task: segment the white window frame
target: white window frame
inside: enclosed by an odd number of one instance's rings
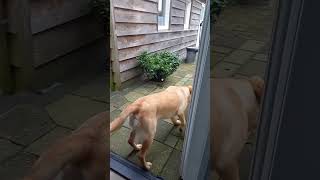
[[[159,22],[158,25],[158,30],[168,30],[169,28],[170,16],[171,4],[171,0],[158,0],[158,11],[160,12],[161,10],[163,1],[166,1],[165,11],[164,18],[164,25],[159,25]],[[159,15],[158,16],[159,18]]]
[[[186,8],[184,18],[184,29],[189,29],[191,16],[191,9],[192,5],[191,0],[186,0]]]
[[[210,144],[209,133],[210,121],[209,123],[210,115],[210,54],[210,32],[210,26],[209,21],[210,15],[209,13],[210,1],[209,1],[205,11],[206,17],[205,15],[202,31],[203,35],[201,38],[200,46],[198,54],[198,59],[195,76],[193,84],[193,89],[192,98],[189,110],[186,131],[185,139],[183,147],[180,169],[181,174],[181,178],[184,180],[207,179],[208,174],[209,162],[209,148]]]

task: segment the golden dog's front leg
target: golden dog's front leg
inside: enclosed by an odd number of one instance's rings
[[[182,113],[178,115],[179,118],[181,122],[180,128],[179,129],[181,133],[186,124],[186,121],[184,113]]]
[[[180,126],[181,125],[181,121],[177,119],[179,118],[176,116],[174,116],[170,118],[172,122],[175,126]]]

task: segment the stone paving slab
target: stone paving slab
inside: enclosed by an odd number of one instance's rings
[[[128,100],[126,101],[133,102],[139,98],[145,96],[145,94],[140,93],[132,91],[133,92],[129,92],[129,93],[125,95],[125,98]]]
[[[19,145],[13,144],[13,143],[9,141],[4,139],[0,139],[0,162],[11,156],[15,155],[18,152],[24,147]]]
[[[130,134],[130,130],[128,128],[122,127],[117,131],[113,133],[112,134],[110,138],[110,149],[113,153],[114,152],[123,157],[127,157],[133,150],[133,149],[127,142],[128,139]]]
[[[161,172],[161,177],[165,179],[166,180],[176,180],[180,178],[180,166],[181,156],[181,152],[174,149],[171,154],[168,161],[163,169],[162,174]]]
[[[73,92],[73,93],[77,95],[91,98],[99,101],[106,102],[106,103],[110,101],[109,94],[107,86],[108,82],[106,77],[101,77],[93,81],[88,84],[82,86],[77,90]]]
[[[34,162],[37,158],[37,157],[31,154],[23,152],[21,152],[12,158],[8,160],[0,165],[0,169],[1,179],[6,180],[21,180],[22,177],[26,175]]]
[[[247,64],[243,66],[239,69],[238,73],[248,76],[252,76],[257,75],[261,77],[264,77],[265,69],[266,71],[266,65],[268,65],[264,62],[256,61],[252,61]]]
[[[268,58],[266,54],[257,54],[252,58],[255,60],[257,60],[267,62],[268,61],[267,57]]]
[[[152,162],[152,167],[150,171],[154,174],[159,176],[166,163],[169,159],[170,155],[173,150],[174,149],[157,141],[153,141],[153,143],[148,153],[146,158],[148,162],[149,161]],[[133,155],[129,157],[129,159],[130,161],[136,163],[136,164],[140,164],[140,162],[138,159],[137,155]]]
[[[128,100],[123,96],[119,93],[118,94],[114,94],[116,95],[111,96],[110,100],[110,104],[116,108],[118,108],[122,106],[124,104],[128,102]]]
[[[265,42],[253,40],[249,40],[247,41],[243,44],[241,45],[239,49],[250,51],[259,52],[259,51],[263,46],[264,48]]]
[[[239,67],[240,69],[240,65],[235,64],[226,62],[219,62],[221,63],[217,64],[213,71],[211,71],[211,75],[214,77],[228,77],[235,73],[238,69]]]
[[[253,52],[242,50],[237,50],[233,51],[230,55],[225,57],[223,60],[225,62],[229,62],[241,65],[244,64],[250,60],[250,59],[254,54]]]
[[[65,136],[69,135],[71,132],[71,130],[65,128],[59,127],[57,127],[51,131],[47,134],[27,147],[25,151],[28,152],[38,155],[39,155],[49,146],[53,143]]]
[[[170,133],[164,142],[164,144],[165,144],[173,148],[175,148],[176,145],[179,139],[178,137],[171,134]]]
[[[156,134],[154,139],[155,139],[161,142],[164,142],[169,135],[172,129],[173,129],[173,125],[162,120],[159,120],[157,126]]]
[[[0,136],[11,140],[19,144],[26,145],[30,144],[32,142],[46,133],[54,127],[55,125],[51,119],[46,111],[42,108],[31,105],[26,104],[24,105],[18,105],[7,113],[2,115],[0,118],[1,127],[0,125]]]
[[[50,115],[53,120],[60,125],[73,129],[75,129],[79,127],[84,121],[98,113],[104,111],[108,108],[106,104],[104,103],[93,101],[86,98],[76,96],[72,95],[67,95],[61,99],[60,100],[46,106],[46,109]]]

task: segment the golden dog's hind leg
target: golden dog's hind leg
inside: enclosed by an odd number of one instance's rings
[[[151,162],[147,162],[146,160],[146,156],[147,152],[151,145],[153,141],[153,137],[150,137],[146,138],[143,142],[141,150],[139,155],[139,159],[143,166],[146,170],[150,170],[150,169],[152,165],[152,163]]]
[[[135,130],[132,130],[130,134],[130,136],[128,140],[128,142],[134,149],[135,150],[141,150],[142,146],[142,144],[137,144],[134,142],[135,138],[136,132]]]

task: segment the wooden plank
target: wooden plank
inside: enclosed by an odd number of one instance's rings
[[[199,15],[201,14],[201,10],[197,8],[196,9],[193,5],[192,8],[191,12]]]
[[[179,24],[177,25],[181,24],[180,25],[182,24],[183,26],[184,22],[184,18],[180,17],[171,17],[171,25],[176,24],[176,25]]]
[[[38,1],[32,0],[30,5],[31,7],[31,21],[32,33],[34,34],[56,26],[78,18],[85,15],[89,13],[90,11],[88,4],[90,0],[74,0],[60,1],[62,0],[56,1],[42,1],[36,0]]]
[[[185,11],[186,7],[186,3],[180,1],[174,0],[172,0],[172,7]]]
[[[197,9],[202,9],[202,4],[199,2],[195,0],[193,0],[193,3],[192,3],[194,7],[199,8]]]
[[[196,40],[193,40],[188,42],[180,44],[176,46],[164,49],[157,51],[158,52],[163,51],[167,51],[171,52],[176,53],[181,56],[182,54],[186,53],[186,47],[195,46],[196,42]],[[132,58],[124,61],[120,61],[120,72],[128,71],[129,70],[135,68],[139,65],[136,58]],[[179,57],[182,58],[183,60],[183,57]]]
[[[116,0],[112,3],[114,3],[114,7],[139,11],[154,13],[158,14],[157,3],[152,2],[143,0]]]
[[[191,19],[196,20],[200,20],[200,15],[192,13],[191,15]]]
[[[125,71],[120,74],[121,80],[122,83],[139,75],[142,73],[141,69],[138,67],[131,69],[127,71]]]
[[[186,30],[186,31],[166,32],[157,33],[151,34],[147,34],[131,36],[124,36],[118,37],[118,48],[120,49],[132,47],[139,46],[152,43],[163,41],[167,41],[168,40],[191,35],[197,35],[197,31],[193,30]]]
[[[9,54],[11,65],[16,67],[13,72],[14,82],[15,91],[23,91],[31,88],[32,77],[34,72],[33,64],[32,47],[32,38],[30,18],[30,9],[29,0],[11,0],[7,1],[9,26],[14,27],[14,33],[16,33],[11,35],[8,42],[9,48]]]
[[[1,24],[1,21],[3,21],[5,17],[4,10],[4,6],[3,1],[0,1],[0,97],[4,92],[5,94],[13,92],[12,91],[12,89],[13,85],[11,72],[9,56],[8,52],[8,48],[6,32],[6,24]]]
[[[115,27],[114,12],[114,3],[113,5],[114,0],[111,0],[110,3],[110,25],[111,37],[110,42],[112,42],[111,56],[112,63],[111,64],[111,70],[113,73],[113,79],[111,79],[112,83],[113,84],[115,85],[115,89],[120,89],[121,83],[120,72],[120,68],[118,58],[118,51],[117,36]]]
[[[103,36],[103,32],[101,26],[97,22],[92,19],[94,18],[90,16],[86,16],[78,19],[69,23],[56,27],[48,31],[35,35],[33,39],[33,45],[34,49],[33,50],[34,58],[35,61],[33,66],[37,67],[43,64],[51,61],[70,52],[95,40]]]
[[[199,25],[200,24],[200,20],[190,20],[190,25]]]
[[[140,46],[124,49],[119,50],[119,61],[121,61],[132,58],[137,56],[144,51],[153,52],[158,51],[165,48],[169,47],[174,46],[177,44],[178,44],[192,40],[196,40],[197,36],[195,35],[191,35],[193,36],[188,36],[167,41],[156,43]]]
[[[147,33],[151,33],[156,32],[158,31],[157,26],[157,24],[139,24],[121,23],[116,23],[115,25],[115,29],[118,36],[131,35],[135,35]]]
[[[143,0],[146,1],[156,3],[158,3],[158,0]]]
[[[137,67],[139,64],[136,58],[132,58],[124,61],[120,61],[120,72],[123,72],[133,68]]]
[[[200,25],[191,25],[190,24],[189,29],[194,30],[198,30],[199,26]]]
[[[176,17],[184,17],[185,15],[185,11],[173,8],[171,10],[171,16]]]
[[[163,49],[161,50],[163,51],[176,52],[180,50],[185,49],[187,47],[188,47],[192,46],[196,44],[196,40],[192,40],[190,41],[189,41],[179,44],[178,45]]]
[[[157,14],[153,14],[149,13],[135,11],[123,9],[115,8],[114,9],[115,22],[134,23],[150,23],[157,24]]]
[[[181,25],[177,25],[173,24],[170,26],[170,30],[183,30],[184,29],[184,25],[183,24]]]

